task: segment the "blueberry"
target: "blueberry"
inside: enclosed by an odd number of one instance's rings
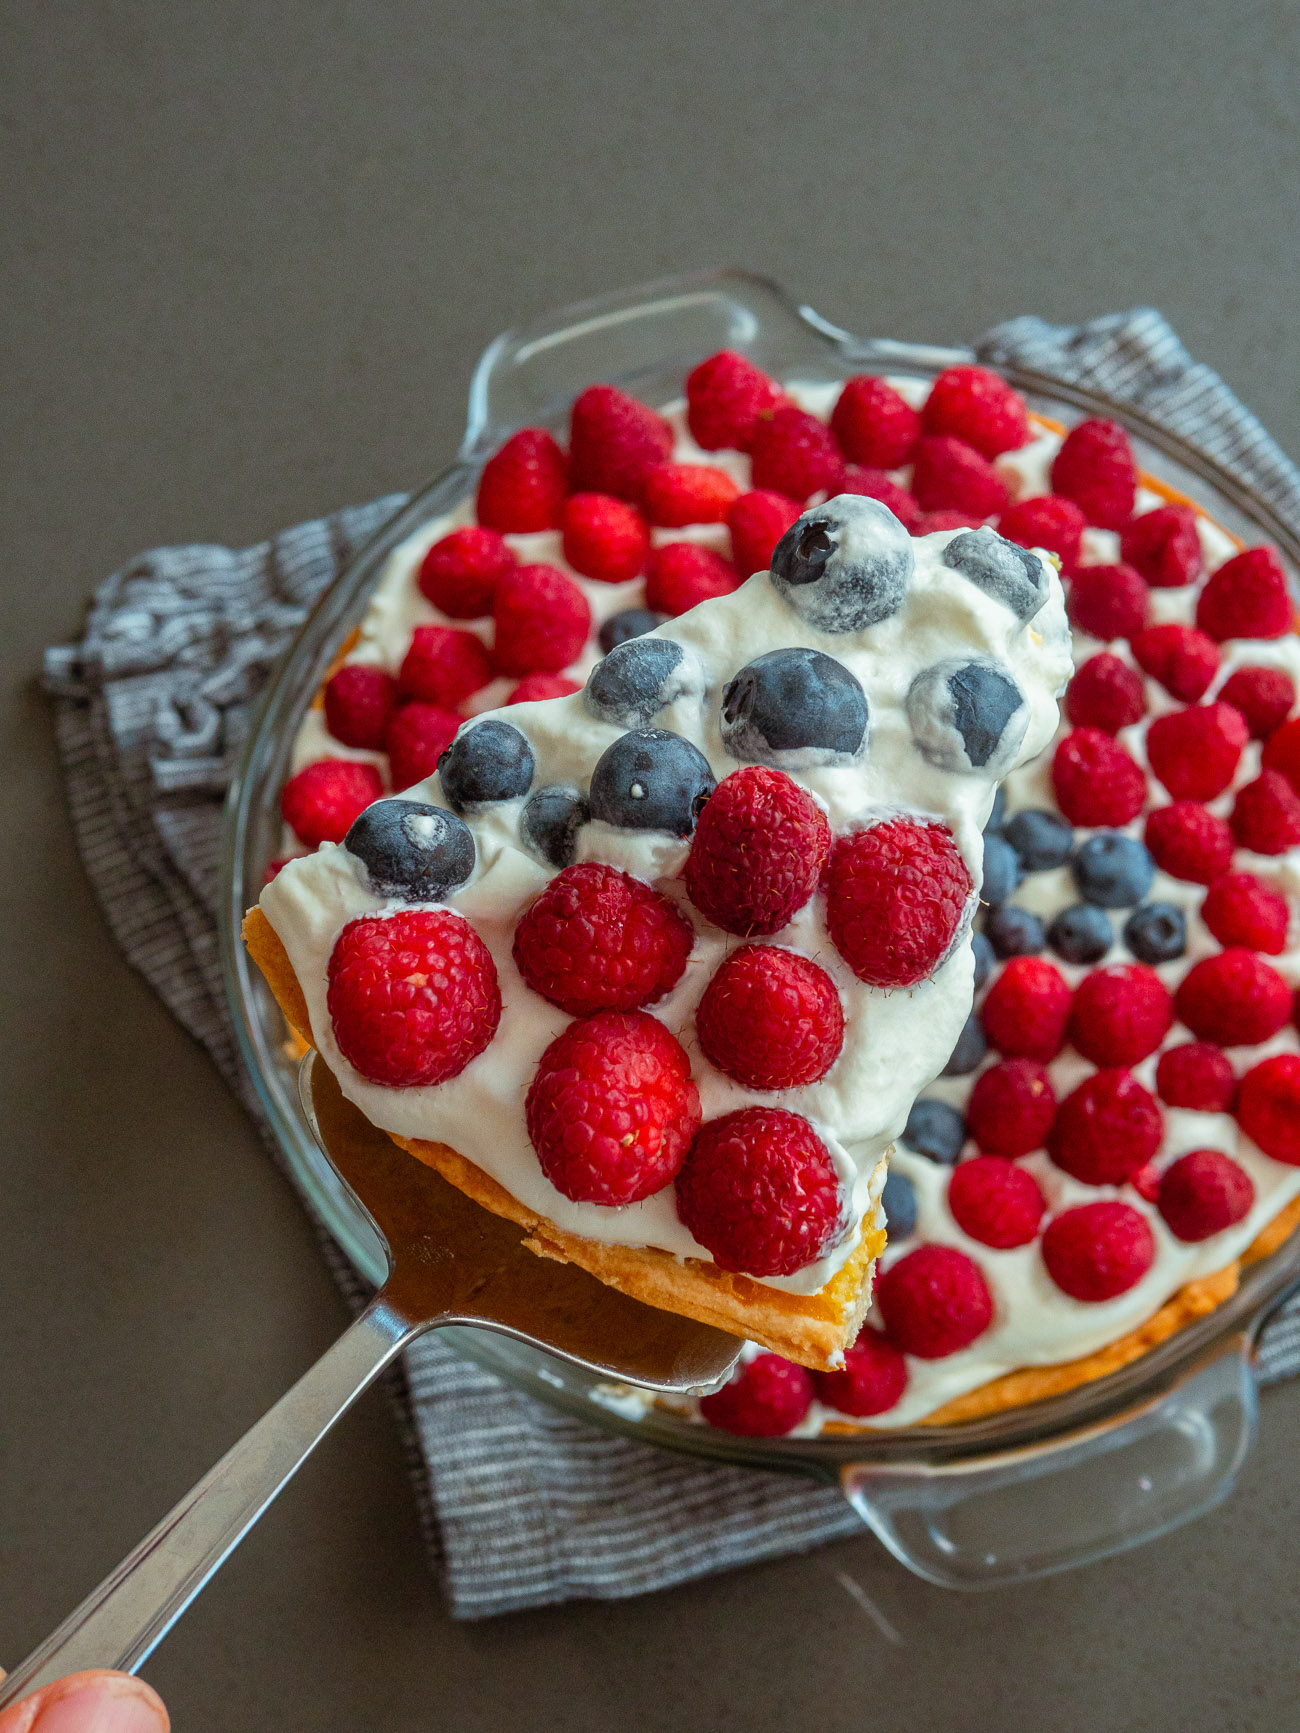
[[[957,534],[943,549],[941,559],[946,566],[960,573],[984,592],[1005,605],[1021,622],[1027,622],[1039,612],[1048,596],[1048,574],[1037,556],[1000,536],[989,527]]]
[[[644,727],[663,709],[684,695],[703,696],[704,675],[695,654],[671,639],[636,636],[616,645],[591,672],[583,694],[588,709],[600,719],[626,728]]]
[[[1084,899],[1101,907],[1115,909],[1133,907],[1142,901],[1150,889],[1154,878],[1154,864],[1148,851],[1141,842],[1120,832],[1097,832],[1081,844],[1074,855],[1072,869],[1077,886]]]
[[[990,942],[980,933],[974,933],[971,940],[974,957],[974,988],[977,990],[984,985],[992,971],[994,958]]]
[[[1054,812],[1038,809],[1028,809],[1015,814],[1004,827],[1005,836],[1018,855],[1023,869],[1031,873],[1061,867],[1069,859],[1074,843],[1074,833],[1067,821]]]
[[[604,621],[598,630],[598,641],[602,652],[607,654],[622,643],[645,634],[664,624],[668,615],[644,608],[629,608],[615,614]]]
[[[1000,834],[1005,823],[1006,817],[1007,799],[1005,787],[1000,784],[995,789],[993,802],[989,817],[984,827],[985,834]]]
[[[981,897],[989,905],[996,906],[1006,901],[1014,892],[1022,878],[1018,857],[1011,845],[1000,836],[986,834],[983,843],[983,869]]]
[[[1154,902],[1140,906],[1128,918],[1123,929],[1123,941],[1136,959],[1147,964],[1157,964],[1174,960],[1184,955],[1187,944],[1186,916],[1182,908],[1170,902]]]
[[[681,836],[690,835],[705,801],[717,785],[707,760],[692,743],[671,732],[652,728],[625,733],[604,752],[593,770],[589,794],[592,817],[625,829],[662,831]]]
[[[856,677],[837,659],[809,648],[789,648],[770,651],[743,667],[725,688],[722,699],[720,726],[725,749],[735,759],[789,769],[847,763],[865,750],[869,729],[869,709],[865,692]]]
[[[1114,941],[1109,917],[1099,908],[1089,903],[1080,903],[1066,908],[1055,916],[1046,932],[1049,945],[1065,961],[1077,964],[1092,964],[1105,956]]]
[[[917,674],[907,693],[906,708],[915,741],[923,756],[939,768],[960,773],[989,772],[997,774],[1009,767],[1024,738],[1029,718],[1028,706],[1010,673],[990,660],[968,661],[950,658]]]
[[[997,957],[1003,960],[1018,956],[1035,955],[1042,951],[1047,940],[1041,919],[1030,911],[1011,905],[987,910],[983,924],[984,930]]]
[[[473,835],[462,819],[440,807],[403,799],[386,799],[369,806],[353,823],[345,836],[343,847],[364,865],[373,892],[419,902],[438,902],[467,882],[475,867],[476,849]]]
[[[900,1172],[892,1169],[888,1174],[882,1191],[881,1200],[886,1219],[889,1243],[895,1244],[911,1236],[915,1230],[917,1218],[917,1203],[915,1190],[910,1180]]]
[[[452,808],[458,812],[473,811],[486,804],[522,798],[531,787],[536,763],[529,740],[518,728],[502,720],[490,719],[463,727],[439,761],[438,769],[442,790]]]
[[[941,1164],[950,1165],[957,1161],[966,1138],[965,1124],[960,1113],[945,1103],[933,1098],[920,1098],[914,1104],[908,1117],[902,1140],[908,1148]]]
[[[976,1070],[987,1054],[987,1042],[978,1017],[972,1014],[967,1020],[955,1046],[943,1070],[944,1076],[965,1076]]]
[[[578,832],[591,816],[586,798],[572,785],[552,784],[539,789],[530,797],[521,814],[519,824],[521,838],[529,851],[556,868],[564,868],[574,863]]]
[[[771,560],[771,581],[778,592],[805,621],[821,631],[837,634],[861,631],[888,618],[901,608],[915,567],[911,537],[885,505],[864,495],[839,495],[804,513],[776,544]]]

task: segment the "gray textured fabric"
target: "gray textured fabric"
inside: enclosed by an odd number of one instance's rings
[[[312,602],[402,499],[397,495],[295,528],[243,552],[204,546],[155,550],[108,579],[94,599],[82,641],[47,652],[45,682],[56,698],[58,733],[74,824],[89,876],[121,946],[253,1110],[228,1020],[217,952],[215,913],[221,798],[246,730],[250,704]],[[837,1493],[816,1483],[678,1457],[580,1424],[509,1388],[430,1338],[412,1349],[394,1388],[426,1533],[455,1615],[470,1618],[576,1598],[630,1596],[854,1532],[859,1524]],[[1300,474],[1216,375],[1190,357],[1159,313],[1144,309],[1065,328],[1024,317],[996,327],[975,346],[981,359],[1015,361],[1130,401],[1222,461],[1300,529]],[[1260,1355],[1263,1377],[1274,1380],[1300,1369],[1299,1299],[1271,1323]],[[321,1233],[332,1266],[353,1303],[360,1299],[359,1281]]]

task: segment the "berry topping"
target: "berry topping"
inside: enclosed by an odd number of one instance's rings
[[[1072,862],[1072,872],[1081,895],[1085,900],[1100,907],[1113,909],[1133,907],[1142,901],[1151,887],[1154,876],[1154,864],[1148,851],[1141,842],[1120,832],[1101,832],[1085,840],[1078,849]]]
[[[483,641],[472,632],[434,624],[415,627],[410,646],[399,670],[398,683],[401,696],[452,709],[488,683],[492,676],[492,667]]]
[[[755,489],[740,495],[728,510],[727,519],[731,537],[733,566],[738,577],[743,580],[756,572],[766,572],[769,568],[773,551],[784,533],[800,517],[800,503],[774,492]]]
[[[350,747],[377,750],[382,747],[385,729],[396,701],[397,689],[395,679],[383,669],[368,664],[350,663],[339,668],[329,679],[324,689],[324,709],[326,723],[331,736]]]
[[[985,917],[984,928],[997,958],[1004,960],[1018,956],[1033,955],[1042,951],[1046,943],[1046,934],[1042,920],[1027,909],[1012,906],[990,909]]]
[[[1252,665],[1238,668],[1229,676],[1217,694],[1220,700],[1238,709],[1246,719],[1252,738],[1264,739],[1278,729],[1289,714],[1296,701],[1296,687],[1290,675],[1280,669]]]
[[[1032,1058],[1045,1063],[1057,1055],[1064,1043],[1072,993],[1055,965],[1039,957],[1020,957],[1010,960],[988,990],[980,1014],[985,1036],[1003,1055]]]
[[[1150,598],[1147,583],[1132,567],[1122,564],[1082,566],[1074,574],[1070,587],[1068,612],[1075,627],[1104,641],[1132,638],[1144,628],[1148,617]]]
[[[588,492],[571,494],[565,502],[562,521],[564,558],[575,571],[592,579],[612,583],[626,582],[638,576],[644,570],[650,551],[649,526],[634,507],[611,495]]]
[[[688,611],[702,602],[731,592],[737,587],[738,577],[733,565],[716,552],[691,542],[669,542],[652,551],[646,585],[646,600],[650,607],[669,616],[675,616]]]
[[[1204,696],[1219,668],[1219,651],[1214,641],[1196,628],[1178,623],[1169,622],[1149,627],[1134,636],[1131,645],[1134,657],[1142,669],[1165,688],[1172,696],[1190,704]]]
[[[1030,874],[1063,866],[1069,859],[1074,847],[1074,834],[1071,828],[1058,814],[1043,809],[1024,809],[1014,815],[1005,825],[1003,834],[1014,849],[1024,870]]]
[[[572,865],[576,857],[578,833],[590,817],[590,809],[585,798],[575,786],[564,784],[552,784],[538,789],[525,804],[519,820],[520,837],[526,847],[538,858],[552,866],[562,868]]]
[[[1071,679],[1066,691],[1065,708],[1068,719],[1076,728],[1100,729],[1110,736],[1142,719],[1146,712],[1146,693],[1142,677],[1118,657],[1108,652],[1099,652],[1083,663]]]
[[[827,925],[835,945],[857,977],[868,984],[885,987],[911,986],[933,974],[950,950],[961,927],[973,888],[972,877],[947,827],[900,818],[887,821],[838,839],[831,852],[827,892]]]
[[[1186,506],[1171,504],[1155,508],[1134,519],[1121,533],[1122,558],[1132,566],[1155,588],[1179,588],[1191,583],[1201,571],[1202,557],[1195,512]]]
[[[726,470],[699,464],[665,463],[650,471],[646,478],[642,499],[642,507],[649,522],[657,526],[675,528],[696,524],[725,522],[729,509],[742,491]]]
[[[1262,767],[1266,770],[1280,772],[1295,789],[1300,790],[1300,716],[1276,729],[1265,742],[1261,756]]]
[[[1095,963],[1105,956],[1114,942],[1113,928],[1106,914],[1097,906],[1081,902],[1061,910],[1052,920],[1047,930],[1047,943],[1063,960],[1078,965]]]
[[[956,535],[942,550],[941,559],[947,567],[960,573],[978,588],[1005,605],[1023,623],[1037,615],[1049,593],[1047,571],[1036,555],[1001,537],[990,528],[979,528]]]
[[[1185,911],[1176,904],[1164,900],[1141,905],[1126,921],[1123,931],[1124,942],[1132,954],[1142,963],[1154,965],[1175,960],[1185,954],[1187,945],[1187,925]]]
[[[844,1021],[840,998],[830,977],[819,965],[796,953],[766,945],[749,945],[731,954],[719,967],[702,997],[695,1018],[701,1050],[714,1066],[748,1089],[775,1090],[806,1085],[824,1077],[838,1057],[843,1043]]]
[[[1037,496],[1012,505],[1002,514],[997,527],[1003,537],[1027,549],[1042,548],[1057,555],[1066,571],[1072,570],[1078,558],[1085,520],[1081,509],[1067,498],[1051,496]]]
[[[476,850],[473,834],[461,819],[439,807],[401,799],[382,799],[369,806],[350,826],[342,845],[364,865],[371,890],[382,897],[400,897],[412,902],[440,902],[469,880],[475,866]]]
[[[556,568],[542,563],[515,567],[499,581],[493,609],[494,625],[493,661],[499,673],[518,676],[534,672],[559,672],[578,659],[585,645],[591,625],[591,610],[579,585]]]
[[[820,491],[835,494],[843,465],[841,454],[828,428],[813,415],[787,404],[757,421],[750,446],[754,487],[780,493],[801,502]]]
[[[668,616],[663,613],[643,608],[629,608],[612,615],[601,624],[597,635],[600,648],[606,654],[622,643],[650,632],[666,622]]]
[[[991,946],[986,938],[978,931],[971,934],[971,947],[974,963],[973,985],[977,991],[986,984],[993,970],[994,959]]]
[[[809,625],[831,634],[855,632],[880,623],[900,609],[913,575],[915,560],[910,536],[890,511],[879,502],[865,495],[841,495],[806,513],[783,534],[772,554],[771,575],[774,588]]]
[[[391,780],[397,790],[409,788],[433,775],[443,754],[451,744],[463,720],[458,714],[439,705],[417,701],[400,705],[392,714],[385,733],[384,746],[389,756]]]
[[[868,739],[869,709],[865,692],[855,675],[839,660],[809,648],[785,648],[767,652],[743,667],[724,689],[720,715],[721,738],[730,757],[792,769],[845,763],[863,753]]]
[[[853,1346],[846,1350],[843,1367],[836,1371],[813,1374],[817,1395],[825,1405],[838,1413],[863,1418],[886,1412],[897,1404],[906,1389],[908,1375],[904,1354],[879,1331],[873,1328],[863,1328]],[[894,1223],[891,1215],[890,1224],[892,1239]]]
[[[1271,548],[1257,547],[1242,552],[1229,559],[1208,578],[1197,601],[1197,625],[1213,639],[1221,642],[1231,638],[1263,640],[1279,638],[1294,628],[1295,610],[1284,571],[1276,554]]]
[[[1083,511],[1088,522],[1102,528],[1120,530],[1132,516],[1137,486],[1137,467],[1127,433],[1115,422],[1102,419],[1088,419],[1075,426],[1064,440],[1051,466],[1052,491],[1073,500]]]
[[[1157,1153],[1163,1136],[1163,1118],[1153,1095],[1125,1069],[1101,1069],[1086,1078],[1062,1101],[1048,1139],[1047,1149],[1056,1165],[1082,1182],[1096,1185],[1124,1183]]]
[[[1077,727],[1056,746],[1051,773],[1054,794],[1061,810],[1073,824],[1087,826],[1119,826],[1129,823],[1142,809],[1146,792],[1146,778],[1131,755],[1109,735],[1094,727]]]
[[[1289,1021],[1292,1007],[1292,992],[1278,972],[1255,953],[1235,946],[1196,963],[1178,986],[1174,1004],[1178,1017],[1198,1038],[1227,1047],[1258,1044],[1271,1038]]]
[[[993,464],[963,440],[949,435],[923,436],[917,445],[911,490],[923,511],[953,510],[980,520],[998,515],[1005,508],[1008,498],[1007,485]]]
[[[569,696],[581,689],[578,683],[563,675],[554,673],[539,672],[526,675],[513,687],[504,702],[507,706],[521,703],[544,701],[559,697]]]
[[[1100,1200],[1066,1210],[1051,1221],[1043,1234],[1042,1251],[1047,1272],[1056,1285],[1069,1296],[1084,1303],[1100,1303],[1117,1297],[1135,1286],[1152,1266],[1155,1254],[1154,1236],[1145,1217],[1132,1206],[1115,1200]]]
[[[1300,798],[1286,777],[1277,771],[1265,769],[1258,778],[1242,787],[1237,794],[1231,817],[1231,829],[1239,845],[1253,852],[1266,855],[1278,855],[1300,844]]]
[[[1170,1106],[1206,1112],[1222,1112],[1231,1108],[1236,1092],[1236,1076],[1230,1060],[1221,1049],[1209,1043],[1192,1041],[1168,1048],[1160,1055],[1156,1072],[1157,1090],[1162,1100]]]
[[[1056,1113],[1056,1098],[1045,1066],[1029,1058],[1011,1058],[995,1064],[980,1074],[972,1089],[966,1115],[969,1131],[982,1152],[1007,1157],[1020,1157],[1043,1147]]]
[[[340,759],[323,759],[306,766],[289,779],[281,792],[281,814],[300,841],[312,849],[325,842],[341,843],[358,814],[384,794],[380,774],[372,764]]]
[[[490,953],[468,920],[447,910],[405,910],[387,917],[362,917],[345,926],[333,948],[328,965],[327,1005],[336,1041],[345,1059],[368,1081],[391,1087],[416,1087],[440,1083],[456,1076],[490,1044],[500,1019],[501,1002],[496,970]]]
[[[936,377],[921,415],[926,434],[951,435],[967,443],[988,459],[1025,445],[1031,436],[1024,400],[1000,375],[982,367],[964,364],[947,368]]]
[[[943,1069],[942,1076],[966,1076],[976,1071],[987,1055],[987,1043],[978,1017],[972,1013],[967,1020],[948,1060]]]
[[[846,465],[838,487],[839,494],[857,494],[873,498],[885,505],[910,534],[916,534],[922,515],[913,496],[884,471],[850,464]]]
[[[1217,1149],[1197,1149],[1175,1160],[1161,1175],[1157,1200],[1159,1211],[1173,1234],[1184,1242],[1198,1242],[1219,1233],[1247,1216],[1256,1197],[1253,1182],[1242,1167]]]
[[[687,418],[692,438],[706,451],[729,447],[748,451],[758,416],[781,405],[784,397],[778,385],[744,356],[725,348],[699,363],[686,377]]]
[[[831,417],[830,427],[845,457],[856,464],[882,470],[898,469],[910,460],[920,433],[921,416],[886,379],[861,374],[846,380]]]
[[[530,533],[559,527],[568,486],[568,470],[565,456],[550,433],[541,428],[526,428],[514,434],[484,466],[477,494],[477,516],[480,525],[503,533]]]
[[[1264,1060],[1247,1072],[1238,1089],[1235,1111],[1240,1126],[1265,1154],[1289,1165],[1300,1166],[1300,1054],[1279,1054]]]
[[[1146,734],[1146,750],[1151,769],[1175,799],[1211,800],[1230,785],[1249,737],[1244,718],[1229,705],[1218,702],[1192,707],[1155,718]]]
[[[878,1277],[875,1302],[891,1340],[904,1351],[922,1359],[938,1359],[970,1346],[989,1326],[993,1317],[992,1297],[981,1269],[971,1258],[951,1246],[924,1244],[900,1258]]]
[[[773,1353],[760,1353],[739,1369],[727,1385],[699,1401],[699,1413],[708,1424],[739,1437],[780,1437],[789,1433],[805,1418],[814,1396],[814,1378],[805,1368]]]
[[[1246,872],[1228,872],[1213,882],[1202,904],[1201,916],[1213,936],[1224,946],[1242,947],[1276,955],[1285,950],[1290,917],[1286,896],[1253,874]]]
[[[1170,993],[1153,969],[1142,963],[1103,966],[1086,976],[1075,989],[1069,1025],[1069,1036],[1076,1049],[1099,1066],[1125,1066],[1137,1063],[1158,1048],[1173,1023],[1173,1003]]]
[[[912,1151],[942,1165],[952,1165],[958,1160],[966,1139],[966,1126],[961,1114],[950,1105],[937,1099],[922,1097],[914,1101],[900,1140]]]
[[[458,734],[438,766],[442,792],[455,812],[474,812],[489,804],[524,798],[531,787],[536,768],[533,750],[526,736],[509,722],[492,718],[467,725]]]
[[[886,1219],[889,1243],[896,1244],[909,1237],[915,1230],[918,1212],[918,1205],[914,1186],[910,1180],[899,1171],[891,1169],[887,1175],[880,1200]]]
[[[769,936],[782,929],[809,900],[817,886],[831,846],[830,828],[823,810],[787,776],[773,769],[753,767],[736,770],[719,784],[700,815],[683,875],[688,896],[696,907],[719,928],[743,936]]]
[[[1172,877],[1189,882],[1208,884],[1228,867],[1233,851],[1233,833],[1227,821],[1213,814],[1202,804],[1192,801],[1177,801],[1148,813],[1144,834],[1146,844],[1158,867]]]
[[[703,697],[705,681],[703,669],[694,653],[672,639],[638,635],[613,648],[591,672],[584,690],[585,707],[600,720],[627,728],[647,725],[660,711],[683,698],[698,700]]]
[[[924,670],[914,678],[907,693],[906,710],[915,743],[922,756],[940,768],[961,774],[984,772],[996,775],[1009,768],[1025,737],[1030,710],[1010,673],[993,660],[950,658]]]
[[[988,1154],[972,1158],[957,1165],[949,1182],[947,1199],[949,1211],[962,1231],[979,1242],[997,1249],[1008,1249],[1029,1243],[1035,1238],[1046,1206],[1041,1188],[1029,1172],[1004,1156]]]
[[[612,385],[593,385],[581,393],[573,405],[570,435],[570,463],[573,489],[613,495],[632,504],[639,502],[648,470],[670,458],[673,441],[670,425],[653,410]]]
[[[986,832],[983,839],[983,866],[981,888],[981,900],[994,908],[1006,901],[1014,892],[1022,880],[1021,864],[1015,850],[1007,840],[999,835]]]
[[[418,570],[418,587],[429,602],[451,619],[472,619],[490,614],[497,582],[516,562],[515,555],[498,531],[481,525],[459,527],[431,545]]]
[[[642,729],[625,733],[604,752],[593,770],[588,794],[593,818],[624,829],[661,831],[683,837],[691,835],[702,807],[714,790],[715,780],[705,756],[684,737],[662,729]]]

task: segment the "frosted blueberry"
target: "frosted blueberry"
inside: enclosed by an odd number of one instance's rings
[[[883,621],[901,608],[915,567],[911,538],[893,513],[880,502],[866,496],[842,494],[804,513],[778,541],[771,560],[771,581],[778,592],[803,619],[821,631],[837,634],[855,632]]]
[[[987,526],[957,534],[943,549],[940,557],[945,565],[958,572],[983,591],[1006,606],[1022,623],[1032,619],[1042,607],[1048,596],[1048,576],[1041,560],[1034,554],[1007,540]]]
[[[488,719],[462,728],[439,761],[438,769],[442,790],[452,808],[458,812],[473,811],[485,805],[520,798],[530,789],[535,771],[535,758],[527,737],[516,726],[498,719]]]
[[[655,728],[626,732],[607,749],[594,768],[588,792],[592,817],[624,829],[661,831],[684,837],[692,834],[698,815],[716,783],[707,760],[691,742],[671,732]]]
[[[371,889],[378,895],[418,902],[438,902],[467,882],[475,867],[476,849],[473,835],[462,819],[440,807],[403,799],[385,799],[370,806],[353,822],[344,839],[343,848],[363,864]]]
[[[589,711],[599,719],[626,728],[644,727],[663,709],[685,695],[702,698],[705,684],[703,670],[694,653],[673,640],[637,635],[617,644],[592,671],[584,691],[584,700]]]
[[[557,869],[572,865],[575,859],[578,833],[590,816],[588,802],[575,786],[553,783],[539,789],[529,798],[520,816],[520,834],[525,847],[536,856]]]
[[[917,747],[927,760],[944,770],[968,774],[978,772],[996,775],[1009,768],[1023,741],[1029,723],[1029,707],[1011,675],[998,663],[985,659],[967,661],[951,658],[920,672],[911,683],[906,700],[907,713]]]
[[[723,691],[720,725],[723,743],[729,755],[743,762],[756,762],[788,770],[848,762],[861,755],[868,741],[869,709],[864,689],[851,671],[835,658],[809,648],[789,648],[769,651],[741,669]]]

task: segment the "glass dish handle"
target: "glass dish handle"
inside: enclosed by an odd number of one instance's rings
[[[1134,1411],[1038,1444],[958,1462],[892,1466],[888,1462],[847,1464],[839,1476],[845,1497],[890,1552],[914,1573],[942,1587],[971,1590],[1024,1581],[1105,1557],[1153,1539],[1211,1509],[1230,1492],[1256,1438],[1258,1407],[1251,1332],[1229,1336],[1172,1388]]]

